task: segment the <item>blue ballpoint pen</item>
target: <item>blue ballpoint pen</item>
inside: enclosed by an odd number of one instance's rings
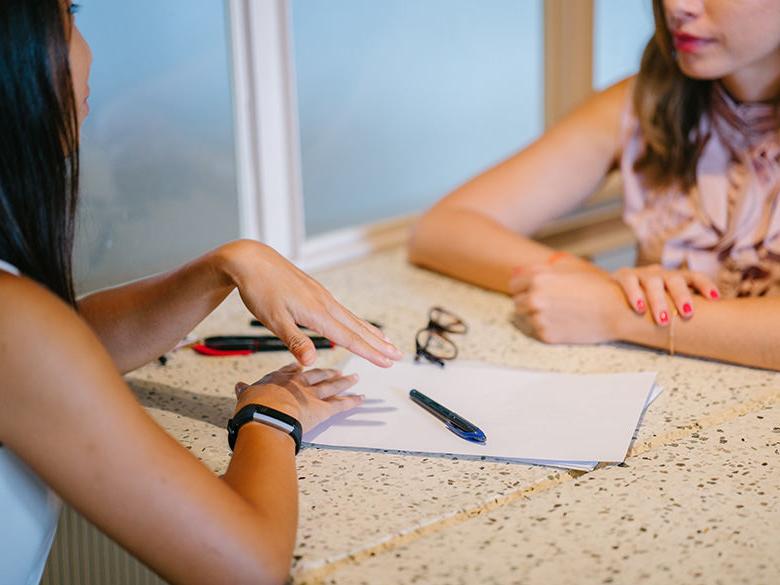
[[[444,422],[446,427],[452,432],[458,436],[464,439],[472,442],[485,444],[486,440],[486,436],[477,426],[415,389],[413,389],[408,393],[411,400]]]

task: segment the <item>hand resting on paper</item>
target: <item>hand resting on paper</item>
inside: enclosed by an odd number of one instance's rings
[[[304,371],[299,364],[293,363],[268,374],[252,385],[242,382],[237,383],[235,389],[237,400],[236,412],[250,404],[259,404],[273,408],[294,417],[300,421],[304,432],[335,415],[361,405],[363,401],[363,396],[353,395],[339,396],[342,392],[355,385],[358,379],[356,374],[345,376],[339,371],[334,369],[312,369]]]

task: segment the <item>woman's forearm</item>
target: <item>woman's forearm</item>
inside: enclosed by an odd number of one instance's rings
[[[117,287],[97,292],[79,300],[79,312],[96,333],[110,353],[120,371],[127,372],[146,363],[169,350],[222,302],[235,286],[225,277],[221,266],[225,260],[221,248],[172,271]]]
[[[298,514],[298,490],[293,438],[278,430],[258,423],[244,425],[240,431],[229,467],[223,478],[227,484],[249,503],[261,518],[270,538],[265,540],[267,547],[270,543],[274,548],[268,556],[282,564],[273,572],[287,574],[295,543]]]
[[[672,344],[676,353],[709,358],[745,365],[776,370],[780,370],[780,298],[746,298],[715,301],[697,300],[694,318],[687,320],[675,317],[672,326],[660,327],[653,323],[648,313],[643,316],[627,316],[620,320],[618,336],[621,340],[656,348],[668,350]]]
[[[513,268],[522,264],[537,264],[546,262],[554,250],[512,231],[488,217],[471,210],[454,206],[438,206],[423,216],[414,230],[409,247],[410,262],[486,288],[506,293]]]
[[[414,263],[490,289],[507,292],[513,266],[545,263],[553,250],[528,238],[549,221],[574,209],[596,190],[606,175],[619,159],[621,143],[621,117],[630,89],[630,79],[594,96],[527,147],[459,187],[423,216],[414,231],[409,247],[410,260]]]

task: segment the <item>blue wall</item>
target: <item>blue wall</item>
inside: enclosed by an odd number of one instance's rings
[[[228,35],[223,0],[82,0],[83,8],[76,21],[95,53],[91,81],[91,113],[82,136],[83,202],[77,258],[79,289],[87,290],[170,268],[220,243],[239,236]]]
[[[602,89],[637,71],[644,48],[654,32],[654,24],[651,0],[596,0],[594,19],[595,26],[594,37],[594,87]]]
[[[543,120],[543,68],[542,3],[538,0],[493,0],[484,3],[471,0],[293,0],[293,30],[298,93],[307,235],[314,235],[336,228],[417,211],[427,207],[458,184],[529,142],[541,131]]]

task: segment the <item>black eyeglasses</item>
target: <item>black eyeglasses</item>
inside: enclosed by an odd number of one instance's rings
[[[460,317],[440,307],[433,307],[429,312],[429,321],[427,326],[417,332],[416,337],[416,348],[415,363],[423,358],[444,368],[445,361],[454,359],[458,354],[458,350],[453,341],[448,338],[446,334],[464,334],[468,331],[468,327]]]

